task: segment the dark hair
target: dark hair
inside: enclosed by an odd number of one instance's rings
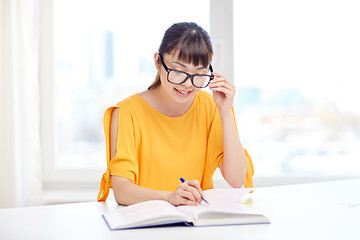
[[[201,65],[207,67],[210,63],[212,59],[213,51],[211,42],[209,34],[201,27],[195,23],[191,22],[182,22],[180,23],[176,23],[166,30],[158,51],[162,56],[166,53],[170,54],[175,51],[179,52],[178,53],[178,59],[186,63],[190,63],[196,66]],[[158,87],[161,84],[160,79],[160,75],[161,74],[157,73],[155,80],[148,88],[148,90]]]

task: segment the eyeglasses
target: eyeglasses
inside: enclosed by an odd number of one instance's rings
[[[204,88],[208,86],[210,82],[210,81],[214,79],[214,77],[212,74],[213,70],[211,64],[209,68],[211,75],[195,74],[192,75],[185,72],[173,69],[168,68],[165,63],[164,64],[163,57],[159,54],[161,64],[167,72],[167,79],[170,83],[178,85],[180,85],[186,82],[188,78],[191,78],[191,81],[193,85],[197,88]]]

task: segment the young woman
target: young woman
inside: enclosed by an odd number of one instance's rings
[[[133,95],[107,110],[104,117],[104,125],[107,149],[107,163],[108,167],[102,178],[98,201],[105,201],[109,193],[109,188],[113,188],[115,198],[118,204],[129,205],[148,200],[160,199],[165,200],[175,205],[196,205],[201,202],[202,190],[214,187],[212,178],[215,170],[219,167],[224,178],[232,187],[252,187],[253,164],[250,157],[242,147],[237,130],[232,105],[235,92],[235,88],[223,75],[213,72],[211,64],[213,52],[210,38],[206,31],[194,23],[178,23],[172,25],[165,33],[158,52],[154,54],[155,65],[158,72],[155,81],[146,91]],[[208,86],[213,94],[200,90]],[[181,177],[187,180],[183,182],[179,181]]]

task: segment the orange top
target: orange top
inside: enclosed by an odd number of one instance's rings
[[[105,112],[104,121],[104,126],[106,142],[107,164],[107,169],[102,177],[98,201],[105,201],[111,187],[111,175],[126,177],[136,184],[150,189],[159,190],[174,191],[179,184],[180,177],[199,181],[203,190],[213,188],[213,182],[212,178],[215,170],[223,161],[223,147],[221,119],[216,105],[211,94],[201,90],[196,96],[190,109],[183,115],[177,118],[169,117],[154,110],[138,93],[118,103],[115,107],[111,107]],[[114,158],[110,160],[110,131],[111,115],[114,108],[119,108],[118,134],[116,148],[117,152]],[[252,178],[254,173],[252,161],[246,150],[245,151],[248,161],[248,166],[245,187],[253,187]]]

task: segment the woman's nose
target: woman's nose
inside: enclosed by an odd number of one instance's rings
[[[192,81],[192,77],[188,77],[188,78],[182,85],[186,87],[188,87],[188,88],[193,86]]]

